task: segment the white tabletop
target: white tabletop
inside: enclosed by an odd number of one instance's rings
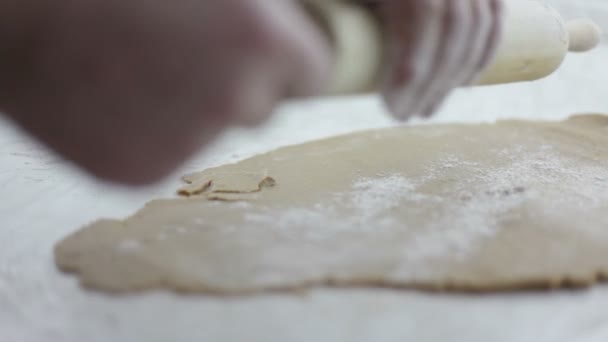
[[[84,224],[101,217],[122,217],[130,214],[146,201],[159,196],[171,196],[179,181],[179,174],[234,160],[283,145],[355,130],[393,125],[376,98],[351,98],[292,104],[279,109],[272,121],[256,130],[232,130],[160,186],[135,192],[94,182],[54,156],[40,148],[6,122],[0,123],[0,275],[0,341],[4,342],[209,341],[375,341],[608,341],[608,285],[582,291],[563,291],[475,296],[455,295],[434,295],[407,291],[318,289],[299,295],[267,295],[248,298],[217,298],[205,296],[180,296],[163,292],[117,297],[113,297],[82,290],[74,277],[59,273],[53,263],[52,248],[57,241]],[[524,118],[555,119],[581,112],[608,112],[608,93],[603,82],[608,82],[608,46],[591,54],[570,56],[561,71],[541,82],[460,91],[454,95],[434,121],[439,122],[475,122],[517,117]]]

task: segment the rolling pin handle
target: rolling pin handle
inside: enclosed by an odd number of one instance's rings
[[[575,19],[566,23],[566,27],[570,39],[569,46],[569,52],[586,52],[591,50],[598,46],[601,40],[602,31],[596,23],[588,19]]]

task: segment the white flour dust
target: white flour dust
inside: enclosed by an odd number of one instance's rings
[[[540,147],[538,151],[531,152],[520,146],[499,151],[500,156],[510,160],[512,166],[482,175],[482,180],[497,187],[507,187],[515,183],[525,186],[529,186],[531,190],[543,193],[543,204],[548,209],[557,209],[561,206],[594,207],[608,200],[608,169],[605,165],[597,164],[562,156],[550,146],[546,145]]]
[[[384,215],[388,211],[400,208],[403,202],[414,197],[415,185],[406,178],[400,175],[390,175],[380,178],[363,178],[353,182],[351,191],[334,194],[332,198],[320,201],[308,207],[280,209],[277,213],[276,209],[269,210],[262,213],[246,213],[246,222],[253,224],[263,224],[280,229],[287,234],[294,233],[294,238],[319,239],[332,238],[336,233],[353,231],[368,232],[380,231],[384,228],[389,228],[399,223],[391,215]],[[350,215],[344,215],[345,210]]]
[[[560,211],[571,212],[573,208],[588,208],[608,199],[608,168],[578,161],[560,154],[548,146],[540,146],[533,149],[515,146],[495,152],[507,162],[498,166],[480,163],[462,155],[444,155],[429,165],[425,177],[411,178],[401,174],[379,175],[375,177],[358,179],[353,182],[349,191],[339,193],[306,207],[280,209],[274,208],[260,212],[246,214],[246,224],[267,226],[293,240],[321,244],[325,241],[340,239],[342,234],[359,234],[370,241],[379,236],[407,237],[400,248],[404,266],[411,270],[411,264],[445,256],[464,258],[472,252],[486,239],[496,234],[503,220],[516,218],[518,208],[530,206],[558,215]],[[455,170],[466,177],[450,177]],[[424,187],[438,189],[431,193],[424,191]]]
[[[584,162],[560,153],[549,146],[531,148],[513,146],[494,151],[502,163],[485,163],[462,154],[443,154],[427,165],[423,176],[409,177],[405,174],[381,174],[355,179],[347,191],[330,194],[310,205],[298,207],[282,207],[278,205],[261,209],[246,202],[230,204],[234,210],[243,212],[244,222],[240,225],[222,227],[222,232],[242,241],[243,245],[265,242],[264,232],[282,238],[286,244],[265,251],[270,260],[284,260],[292,248],[314,248],[324,252],[315,254],[315,260],[339,260],[341,255],[363,255],[370,258],[391,256],[399,262],[392,274],[400,277],[421,276],[429,260],[443,258],[465,259],[476,251],[486,239],[490,239],[498,233],[504,220],[518,219],[522,212],[533,210],[557,220],[564,215],[578,215],[584,218],[586,211],[608,202],[608,168],[600,163]],[[189,219],[193,227],[167,226],[157,237],[157,241],[163,241],[179,235],[194,233],[205,226],[203,218]],[[123,253],[133,252],[142,246],[136,241],[124,240],[116,247]],[[264,228],[257,230],[261,235],[240,234],[242,226]],[[322,246],[340,246],[351,253],[327,250]]]
[[[122,253],[131,253],[136,251],[142,248],[142,244],[138,240],[130,239],[126,239],[121,241],[120,242],[117,246],[117,250]]]
[[[321,243],[331,240],[340,239],[340,234],[360,234],[371,239],[380,236],[393,236],[396,240],[405,233],[410,235],[400,252],[404,258],[410,261],[421,261],[428,258],[440,257],[449,253],[455,257],[464,256],[479,239],[492,235],[497,226],[498,218],[501,214],[514,208],[523,201],[523,195],[494,199],[484,196],[472,198],[465,203],[417,191],[425,182],[417,183],[401,175],[394,174],[376,178],[363,178],[353,182],[351,190],[344,193],[335,194],[331,200],[322,201],[306,208],[292,208],[260,214],[247,214],[247,222],[251,224],[263,224],[283,233],[293,239]],[[395,215],[402,211],[405,215]],[[426,210],[430,207],[438,210]]]

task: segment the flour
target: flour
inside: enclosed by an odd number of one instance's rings
[[[270,209],[260,213],[246,213],[246,222],[253,224],[263,224],[279,230],[288,235],[293,234],[292,238],[304,238],[314,240],[333,238],[341,232],[377,232],[399,223],[385,214],[390,209],[398,209],[402,202],[414,197],[415,185],[402,175],[393,174],[384,177],[376,178],[361,178],[353,182],[351,191],[334,194],[332,198],[320,201],[307,208],[298,208]],[[349,211],[350,215],[343,215],[344,210]]]
[[[442,203],[449,200],[416,191],[425,182],[417,183],[401,175],[393,174],[375,178],[362,178],[352,182],[351,191],[335,194],[331,200],[323,200],[308,208],[290,208],[277,211],[269,210],[263,213],[246,213],[246,220],[251,224],[263,225],[281,232],[292,239],[301,239],[321,243],[329,239],[339,239],[341,234],[358,234],[367,235],[371,238],[387,234],[400,234],[415,230],[417,232],[401,250],[406,260],[421,262],[429,258],[438,257],[451,253],[456,257],[463,256],[481,239],[492,234],[497,224],[497,216],[521,204],[523,196],[498,199],[483,195],[464,203]],[[398,221],[390,214],[390,210],[401,210],[409,212],[413,215],[430,215],[423,228],[407,226],[411,223]],[[432,201],[434,205],[443,204],[444,210],[429,213],[419,210]],[[350,214],[344,215],[345,208]]]
[[[134,252],[138,250],[142,247],[142,243],[137,240],[133,239],[127,239],[120,241],[116,247],[119,252],[124,253],[130,253]]]
[[[246,214],[246,223],[267,226],[292,240],[299,239],[320,243],[328,239],[339,239],[342,234],[361,234],[376,237],[386,232],[403,234],[415,230],[416,234],[401,249],[403,263],[396,272],[415,271],[417,264],[421,267],[430,259],[450,256],[462,260],[475,251],[482,241],[495,235],[502,220],[508,219],[513,211],[542,196],[546,197],[540,210],[563,211],[568,214],[570,206],[595,205],[608,198],[608,169],[598,166],[580,166],[576,160],[567,159],[546,146],[530,149],[519,146],[493,151],[508,162],[503,166],[491,168],[454,154],[447,154],[440,157],[426,169],[425,175],[417,179],[398,174],[379,174],[371,178],[359,178],[352,182],[350,191],[335,194],[329,199],[321,200],[310,207],[274,209]],[[446,185],[446,196],[431,195],[420,191],[421,187],[431,182],[442,181],[448,169],[474,175]],[[412,227],[408,221],[396,221],[390,214],[391,210],[402,210],[414,216],[426,215],[423,226]],[[420,210],[426,208],[441,208],[436,211]],[[457,193],[460,200],[455,201],[452,193]]]
[[[415,198],[416,185],[411,181],[403,176],[398,174],[393,174],[384,177],[376,178],[362,178],[355,181],[352,185],[352,192],[338,196],[338,201],[343,201],[356,212],[365,218],[375,218],[385,211],[393,208],[397,208],[402,200]]]
[[[545,146],[538,151],[527,151],[520,147],[513,151],[505,150],[500,152],[501,156],[511,161],[511,166],[478,176],[488,184],[493,184],[495,188],[506,188],[516,185],[526,188],[530,192],[534,192],[535,196],[542,197],[541,206],[535,208],[542,211],[549,216],[554,217],[572,213],[572,210],[587,210],[598,207],[608,200],[608,167],[599,163],[594,163],[565,157],[549,147]]]

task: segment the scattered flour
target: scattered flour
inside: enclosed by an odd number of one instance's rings
[[[246,214],[246,219],[249,224],[268,226],[291,239],[320,245],[331,239],[340,239],[342,234],[360,234],[371,240],[379,236],[401,236],[412,233],[401,248],[403,263],[395,272],[410,272],[430,259],[444,257],[465,258],[485,240],[496,234],[502,220],[510,218],[519,207],[532,203],[542,203],[540,209],[556,212],[597,205],[608,200],[608,169],[601,166],[583,166],[575,160],[560,155],[549,146],[539,146],[532,151],[519,145],[494,152],[507,161],[504,165],[492,168],[458,155],[445,155],[429,166],[424,178],[412,179],[400,174],[390,174],[354,180],[349,191],[338,193],[309,207],[291,208],[280,210],[274,208],[267,211]],[[442,192],[433,194],[423,192],[423,186],[442,180]],[[454,180],[450,175],[454,170],[470,176]],[[400,217],[412,217],[411,221],[396,218],[394,211],[406,213]],[[413,222],[418,222],[418,226],[412,226]]]
[[[286,244],[267,249],[257,258],[263,261],[270,273],[261,272],[260,277],[268,277],[267,281],[280,281],[283,270],[283,260],[290,258],[289,266],[299,270],[308,269],[307,265],[322,264],[343,265],[354,255],[364,255],[367,260],[389,257],[399,261],[392,271],[392,276],[402,279],[432,277],[432,271],[428,267],[428,261],[442,258],[465,259],[478,249],[485,240],[493,237],[500,228],[502,220],[513,218],[522,206],[559,219],[560,215],[580,215],[587,209],[608,203],[608,167],[566,157],[549,146],[539,146],[533,149],[519,146],[493,151],[505,163],[491,167],[458,154],[446,154],[427,165],[423,177],[409,177],[403,173],[379,174],[354,180],[347,191],[336,193],[306,207],[273,208],[247,210],[251,205],[245,201],[227,204],[244,211],[246,225],[263,228],[271,234],[282,237]],[[242,241],[242,246],[255,245],[265,242],[265,236],[239,234],[241,226],[222,227],[222,233],[251,241]],[[158,242],[191,232],[197,229],[171,224],[156,236]],[[141,242],[134,240],[123,240],[117,246],[118,252],[132,253],[141,248]],[[291,260],[301,254],[292,248],[311,248],[318,251],[305,260]],[[205,218],[195,218],[190,222],[197,226],[205,227]],[[328,250],[325,246],[340,246],[343,250]]]
[[[333,198],[316,203],[310,207],[294,208],[285,209],[278,212],[274,209],[259,213],[246,213],[246,221],[253,224],[262,224],[278,228],[286,234],[294,233],[293,239],[302,239],[321,240],[334,237],[336,233],[353,231],[372,232],[391,227],[398,223],[394,218],[383,214],[392,209],[399,209],[402,202],[414,196],[415,185],[406,178],[400,175],[395,174],[377,178],[362,178],[352,183],[352,190],[347,192],[334,194]],[[352,214],[344,215],[345,210]]]
[[[142,247],[142,245],[138,240],[130,239],[127,239],[120,241],[118,245],[117,246],[117,250],[120,252],[125,253],[129,253],[134,252],[138,250]]]

